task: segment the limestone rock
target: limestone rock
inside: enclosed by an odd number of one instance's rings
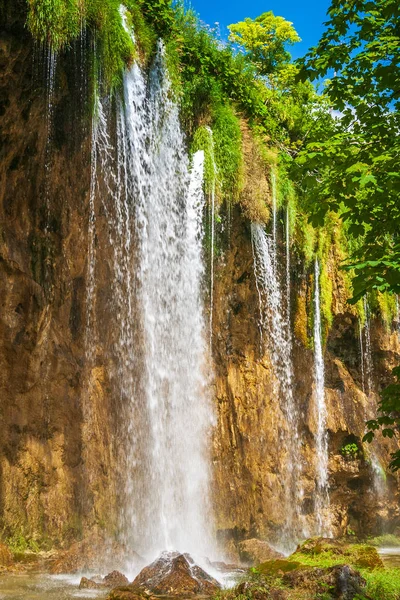
[[[85,578],[87,577],[82,577],[81,581],[80,582],[79,589],[102,589],[105,587],[104,583],[100,583],[95,581],[96,580]]]
[[[238,546],[240,559],[245,563],[248,563],[252,565],[257,565],[266,561],[283,557],[283,555],[275,550],[265,541],[254,538],[240,542]]]
[[[115,570],[110,573],[104,577],[103,581],[104,585],[111,588],[124,586],[125,585],[129,584],[129,581],[127,577],[118,571]]]
[[[345,543],[341,540],[319,537],[308,539],[297,547],[296,553],[300,552],[304,554],[309,554],[313,555],[322,553],[328,551],[335,554],[344,554],[346,547]]]
[[[111,565],[122,569],[126,558],[128,550],[124,547],[115,542],[110,543],[103,538],[98,536],[91,536],[82,541],[75,543],[66,551],[64,551],[54,563],[50,572],[57,574],[66,573],[73,573],[89,571],[95,572],[106,571]],[[142,558],[129,551],[129,556],[136,560],[140,567],[144,562]],[[116,585],[121,585],[122,582]]]
[[[188,554],[184,554],[165,552],[158,559],[141,571],[132,584],[132,588],[137,591],[160,595],[177,596],[189,596],[201,594],[211,596],[220,589],[220,584],[196,564]]]
[[[13,561],[13,556],[11,552],[6,545],[2,544],[0,544],[0,567],[6,567],[11,565]]]
[[[79,587],[81,589],[97,589],[112,588],[121,587],[129,584],[129,581],[126,576],[119,572],[115,570],[107,575],[102,579],[98,580],[94,578],[89,579],[85,577],[82,577]]]

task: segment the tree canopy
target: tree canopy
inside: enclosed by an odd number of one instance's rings
[[[310,207],[313,223],[322,223],[329,211],[337,212],[348,225],[348,233],[358,240],[347,268],[353,271],[354,302],[372,290],[400,293],[400,23],[400,6],[397,0],[332,0],[326,30],[319,43],[300,61],[301,77],[315,80],[330,76],[325,83],[324,94],[334,111],[329,124],[316,122],[296,160],[300,185]],[[371,441],[375,430],[382,426],[384,435],[390,437],[394,436],[393,425],[400,425],[400,385],[394,381],[382,394],[381,417],[369,423],[370,432],[365,439]],[[400,451],[393,457],[392,468],[400,468]],[[400,377],[400,368],[393,375]]]
[[[268,75],[274,72],[282,66],[290,62],[291,56],[285,47],[301,40],[294,28],[292,23],[279,16],[275,16],[271,10],[262,14],[255,19],[246,18],[245,20],[229,26],[230,33],[229,40],[235,44],[242,46],[261,75]]]

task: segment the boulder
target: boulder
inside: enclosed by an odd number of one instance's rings
[[[283,583],[292,588],[299,590],[308,589],[311,595],[325,594],[325,597],[329,597],[335,600],[353,600],[358,597],[366,598],[364,591],[365,590],[366,582],[358,572],[348,565],[338,565],[330,568],[304,567],[285,573],[282,579]]]
[[[79,589],[104,589],[105,586],[104,583],[97,582],[93,579],[89,579],[85,577],[82,577],[79,585]]]
[[[127,577],[118,571],[113,571],[102,579],[93,578],[89,579],[85,577],[82,577],[79,587],[81,589],[96,589],[113,588],[125,586],[129,584]]]
[[[201,595],[212,596],[220,589],[220,584],[200,567],[194,563],[193,559],[187,554],[182,554],[175,552],[164,552],[158,559],[148,566],[143,569],[132,583],[132,589],[138,592],[143,592],[151,594],[174,596],[191,596],[201,594]]]
[[[103,582],[103,584],[107,587],[112,588],[121,587],[129,584],[129,581],[127,577],[118,571],[115,570],[110,573],[104,577]]]
[[[299,553],[313,555],[320,554],[324,552],[329,552],[334,554],[341,555],[345,553],[346,545],[343,541],[335,539],[329,538],[318,537],[308,539],[297,547],[295,554]]]
[[[0,567],[6,567],[10,566],[13,562],[13,556],[11,552],[6,545],[0,543]]]
[[[238,544],[239,555],[241,560],[245,563],[252,565],[256,565],[271,560],[283,557],[284,555],[275,550],[265,541],[254,538],[252,539],[244,540]]]

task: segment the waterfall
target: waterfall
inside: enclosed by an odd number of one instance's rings
[[[291,333],[290,321],[291,309],[291,285],[290,268],[291,264],[290,249],[290,206],[288,203],[286,210],[286,293],[287,315],[287,319],[288,329]]]
[[[181,130],[177,105],[173,102],[170,82],[164,66],[164,46],[159,42],[158,54],[147,83],[137,64],[125,75],[121,123],[126,141],[121,149],[129,197],[134,204],[137,251],[137,296],[140,345],[141,385],[130,399],[131,425],[129,432],[130,442],[127,479],[128,501],[125,510],[126,521],[131,532],[130,540],[136,551],[149,556],[165,549],[204,555],[212,553],[211,519],[208,503],[208,432],[213,421],[208,391],[206,330],[201,297],[201,284],[204,274],[202,251],[204,197],[202,191],[204,155],[200,152],[194,156],[191,173],[183,134]]]
[[[331,536],[331,529],[329,521],[329,509],[330,503],[329,494],[328,471],[328,443],[327,420],[328,414],[325,399],[325,383],[324,362],[322,344],[321,312],[320,307],[320,269],[318,259],[315,263],[314,320],[314,369],[315,385],[314,394],[316,425],[315,443],[316,449],[316,478],[315,501],[315,513],[317,529],[317,535]]]
[[[364,361],[365,369],[365,390],[368,397],[373,391],[373,365],[371,344],[370,325],[370,311],[367,298],[364,295],[363,302],[365,317],[364,331],[365,341]]]
[[[275,387],[277,396],[284,415],[285,425],[282,435],[282,445],[288,450],[288,458],[287,463],[284,467],[284,500],[286,508],[287,521],[283,533],[283,546],[290,549],[291,545],[301,536],[301,501],[303,495],[300,482],[301,466],[301,442],[298,430],[299,416],[293,393],[294,378],[292,360],[292,348],[290,330],[285,319],[286,308],[284,302],[280,283],[276,268],[277,256],[274,239],[267,235],[262,225],[252,223],[251,229],[255,276],[259,296],[261,333],[268,350],[275,374]]]
[[[398,334],[400,340],[400,304],[399,297],[400,296],[396,295],[396,314],[397,320],[396,327]]]
[[[214,143],[213,132],[211,128],[207,127],[210,136],[211,144],[213,150],[212,154],[213,170],[213,178],[211,190],[211,209],[210,214],[211,230],[210,253],[210,312],[209,325],[210,347],[210,351],[212,351],[213,320],[214,300],[214,257],[215,235],[215,203],[216,185],[217,169],[214,152]]]
[[[274,258],[273,266],[275,270],[277,266],[277,199],[276,178],[275,173],[271,171],[271,177],[272,199],[272,229],[273,251],[273,260]]]
[[[373,373],[374,369],[373,364],[370,325],[370,309],[367,297],[363,296],[363,305],[365,317],[364,330],[364,334],[365,344],[363,344],[363,337],[361,327],[360,328],[360,343],[361,361],[362,383],[362,388],[370,403],[376,404],[373,379]],[[369,451],[371,463],[373,486],[373,490],[378,501],[384,498],[387,490],[386,485],[386,477],[385,472],[382,466],[377,452],[376,441],[369,446]],[[371,417],[367,410],[365,416],[366,420]]]
[[[359,318],[358,322],[359,334],[360,356],[361,374],[362,390],[365,394],[365,375],[364,354],[363,333],[361,321]]]

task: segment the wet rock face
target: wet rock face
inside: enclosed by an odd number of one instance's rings
[[[191,595],[206,595],[210,596],[216,593],[220,587],[220,584],[200,567],[194,563],[193,559],[187,554],[164,552],[160,557],[150,565],[144,568],[135,579],[132,584],[132,590],[159,595],[176,596]]]
[[[250,539],[239,543],[238,546],[239,555],[242,562],[252,565],[257,565],[266,561],[282,557],[283,555],[272,548],[267,542],[256,539]]]
[[[0,567],[7,567],[11,565],[13,561],[13,556],[9,549],[5,545],[0,543]]]
[[[128,553],[125,547],[115,542],[111,542],[99,536],[94,535],[81,542],[76,542],[66,551],[61,552],[57,559],[52,566],[51,572],[57,574],[87,572],[106,572],[110,565],[122,569]],[[111,587],[121,585],[127,581],[119,581],[114,582],[113,579],[117,580],[120,574],[118,571],[112,571],[102,582]],[[138,555],[129,550],[129,558],[139,566],[144,565],[144,560]]]
[[[282,444],[279,433],[287,427],[271,383],[273,369],[267,352],[263,351],[259,325],[259,300],[255,283],[250,231],[238,212],[233,211],[229,242],[222,252],[220,261],[216,263],[213,352],[215,367],[217,419],[213,448],[214,479],[213,498],[220,541],[230,552],[230,560],[238,560],[240,553],[238,543],[250,538],[266,539],[279,547],[279,534],[286,522],[285,506],[284,465],[287,458],[287,448]],[[376,417],[377,395],[368,398],[362,390],[361,366],[357,318],[346,303],[345,291],[337,257],[333,254],[329,259],[329,271],[332,280],[334,321],[325,348],[325,397],[328,413],[327,424],[329,432],[329,482],[331,501],[331,516],[335,535],[342,536],[350,530],[360,535],[377,535],[383,526],[394,528],[400,520],[398,478],[386,472],[386,483],[377,481],[369,455],[361,456],[354,461],[345,461],[340,451],[350,435],[362,441],[365,430],[365,420]],[[315,450],[316,421],[313,407],[314,363],[309,322],[313,300],[312,273],[308,273],[303,264],[293,256],[292,291],[292,314],[295,397],[302,416],[299,433],[303,441],[301,455],[294,458],[302,463],[302,483],[304,499],[301,511],[311,532],[314,526]],[[386,331],[379,319],[371,321],[372,354],[376,383],[387,382],[390,368],[400,361],[400,345],[398,336],[392,331]],[[374,451],[378,462],[385,468],[397,444],[378,436]],[[380,485],[383,493],[376,493]],[[363,503],[358,502],[362,493]]]

